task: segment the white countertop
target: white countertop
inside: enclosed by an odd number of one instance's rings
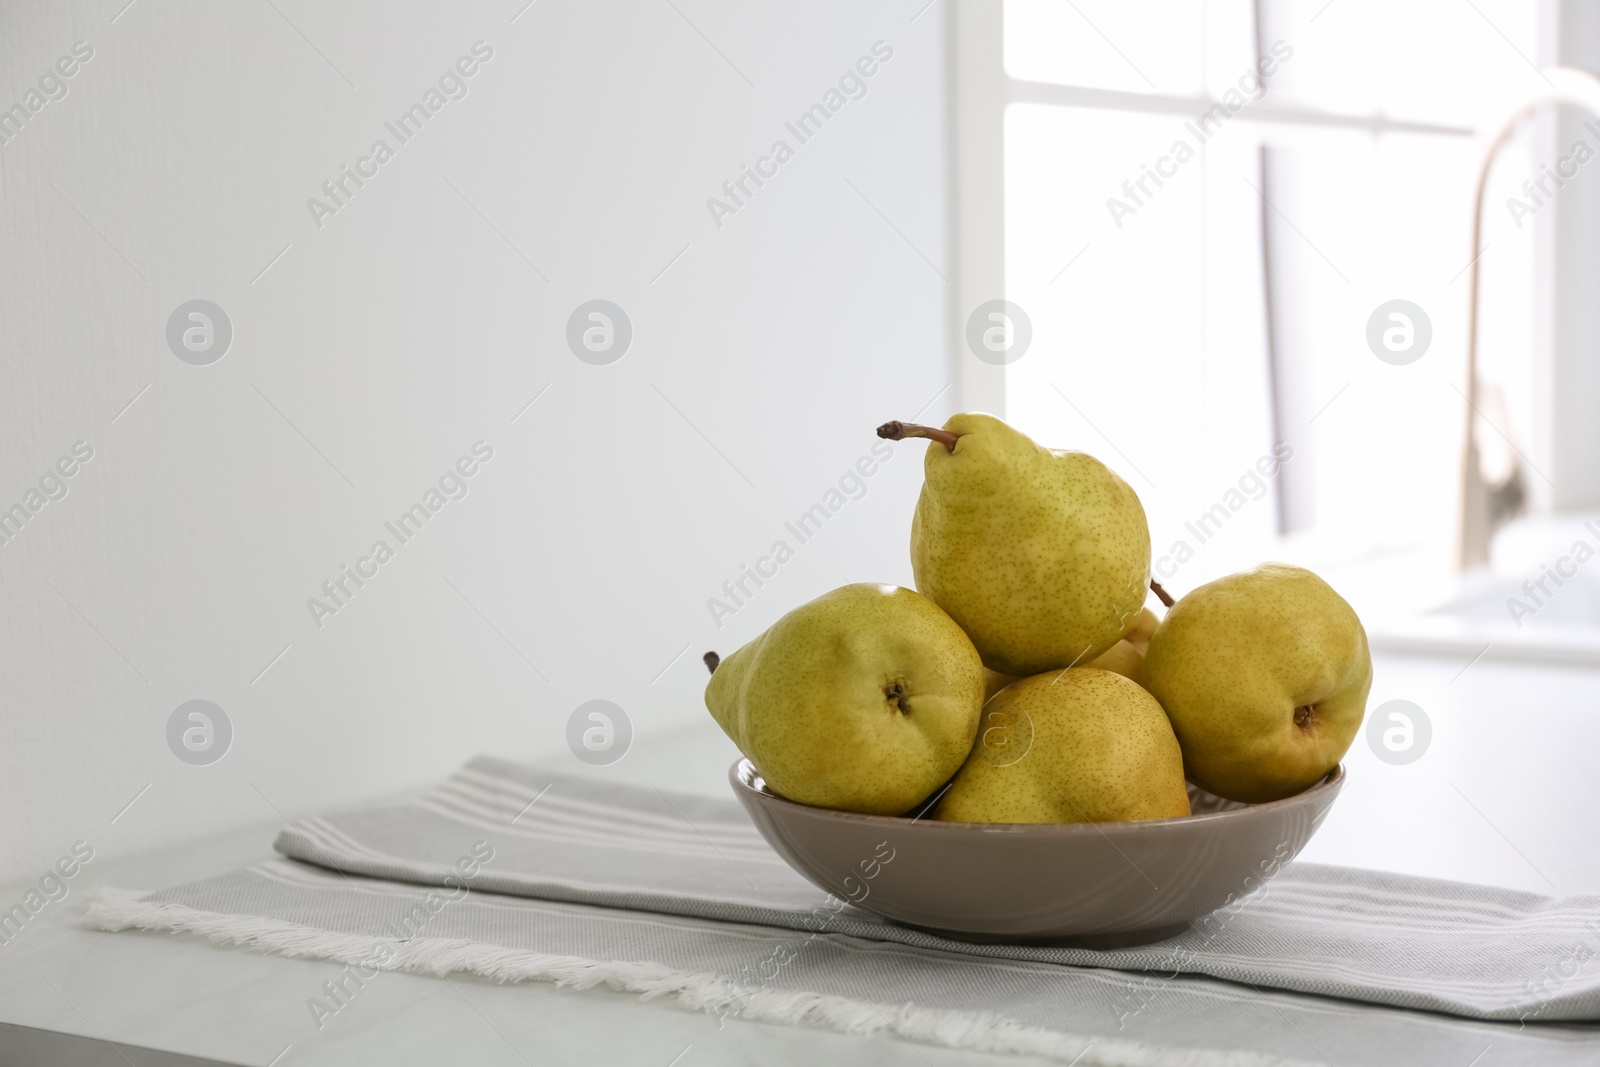
[[[0,955],[0,1045],[0,1062],[177,1064],[195,1061],[151,1055],[144,1048],[245,1065],[608,1063],[656,1067],[725,1064],[930,1064],[1043,1063],[735,1020],[719,1025],[712,1017],[606,990],[573,992],[538,983],[503,985],[461,974],[444,980],[387,972],[319,1032],[305,1004],[338,965],[215,947],[191,936],[86,930],[79,925],[90,891],[97,883],[151,889],[265,859],[278,824],[265,823],[138,857],[100,856],[72,881],[68,898],[47,906]],[[1402,767],[1381,763],[1360,736],[1347,759],[1350,783],[1301,859],[1503,885],[1553,895],[1600,892],[1600,851],[1588,840],[1600,792],[1592,756],[1600,747],[1600,670],[1498,663],[1380,658],[1370,707],[1401,698],[1422,706],[1433,724],[1432,745],[1419,761]],[[734,748],[710,725],[638,742],[621,762],[599,770],[562,760],[560,770],[723,796]],[[127,1044],[119,1050],[19,1031],[16,1026]],[[20,899],[25,886],[0,888],[0,902]]]

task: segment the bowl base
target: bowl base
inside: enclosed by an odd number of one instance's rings
[[[1188,921],[1176,924],[1137,930],[1053,937],[1035,937],[942,930],[925,927],[913,927],[938,936],[967,943],[1079,948],[1098,950],[1111,950],[1145,945],[1167,940],[1188,931],[1190,927]]]

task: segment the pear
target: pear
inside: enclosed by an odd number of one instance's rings
[[[1031,676],[1008,685],[985,705],[978,742],[936,807],[933,818],[945,821],[1024,823],[1073,823],[1173,818],[1191,814],[1181,751],[1166,715],[1153,697],[1130,679],[1099,668],[1077,668]]]
[[[866,814],[900,815],[922,802],[960,767],[974,742],[983,698],[983,667],[971,640],[938,605],[911,590],[890,585],[854,584],[838,588],[787,613],[759,636],[719,663],[713,652],[706,657],[713,672],[704,697],[708,711],[774,791],[799,803]]]
[[[1008,675],[985,668],[984,672],[985,682],[985,692],[984,697],[985,705],[999,692],[1011,684],[1019,680],[1016,676]]]
[[[1112,671],[1142,685],[1144,660],[1147,653],[1150,641],[1159,625],[1160,619],[1150,608],[1144,607],[1135,618],[1127,634],[1109,649],[1084,665]]]
[[[1182,748],[1189,780],[1217,796],[1251,804],[1289,797],[1315,784],[1338,764],[1360,729],[1372,680],[1372,665],[1365,631],[1353,608],[1317,575],[1300,567],[1270,563],[1202,585],[1177,601],[1157,629],[1145,660],[1145,684],[1168,713]]]
[[[992,415],[971,413],[952,416],[943,429],[891,421],[876,431],[884,438],[926,437],[925,480],[912,524],[911,555],[917,589],[940,606],[970,635],[986,666],[999,673],[1022,676],[1086,663],[1114,646],[1128,631],[1144,603],[1149,580],[1150,540],[1145,513],[1132,487],[1098,460],[1084,453],[1046,449]]]
[[[1141,611],[1127,634],[1108,650],[1084,665],[1111,671],[1143,684],[1143,662],[1150,640],[1159,624],[1159,618],[1146,606]],[[986,696],[986,701],[1001,689],[1019,679],[1015,676],[1002,674],[985,668]]]

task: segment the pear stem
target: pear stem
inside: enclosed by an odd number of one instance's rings
[[[702,658],[710,673],[715,672],[720,663],[720,656],[714,651],[709,651],[704,654]]]
[[[1160,583],[1152,579],[1150,582],[1150,588],[1156,595],[1166,608],[1171,608],[1175,602],[1173,597],[1164,589]]]
[[[960,435],[944,429],[919,424],[890,421],[877,428],[876,433],[881,438],[898,441],[907,438],[920,437],[940,442],[952,453]]]

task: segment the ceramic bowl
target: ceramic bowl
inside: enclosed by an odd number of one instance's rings
[[[1115,947],[1162,940],[1182,932],[1193,921],[1258,888],[1302,850],[1341,790],[1345,776],[1342,764],[1305,792],[1283,800],[1251,806],[1222,800],[1189,786],[1194,813],[1187,817],[1133,822],[1073,824],[996,824],[936,822],[916,815],[896,817],[855,814],[802,805],[771,792],[749,760],[740,760],[729,770],[733,790],[763,837],[793,868],[818,887],[884,918],[964,940]]]

